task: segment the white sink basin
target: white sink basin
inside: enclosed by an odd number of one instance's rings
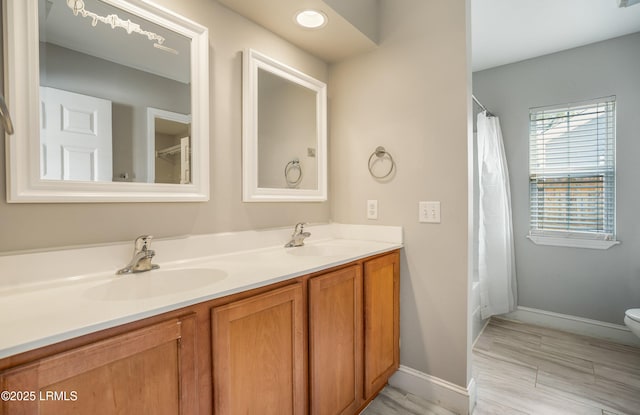
[[[152,298],[202,288],[221,281],[227,277],[227,272],[211,268],[185,268],[183,269],[161,269],[140,273],[117,276],[103,284],[87,289],[85,293],[90,298],[100,300],[130,300]]]

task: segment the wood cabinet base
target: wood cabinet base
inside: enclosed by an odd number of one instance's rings
[[[399,251],[393,251],[268,286],[201,303],[185,308],[27,352],[0,360],[0,390],[16,392],[16,400],[0,401],[0,415],[135,415],[139,414],[182,415],[272,414],[277,415],[353,415],[359,413],[384,386],[399,364]]]

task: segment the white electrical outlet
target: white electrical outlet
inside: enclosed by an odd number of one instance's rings
[[[419,222],[424,223],[441,223],[440,212],[440,201],[419,201]]]
[[[378,218],[378,201],[376,200],[367,200],[367,219],[377,220]]]

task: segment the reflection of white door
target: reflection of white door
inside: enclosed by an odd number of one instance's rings
[[[111,101],[48,87],[41,87],[41,175],[42,179],[93,181],[112,181],[112,140]]]

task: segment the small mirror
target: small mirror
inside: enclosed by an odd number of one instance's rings
[[[326,157],[326,84],[253,50],[247,50],[244,57],[243,68],[243,193],[245,202],[272,201],[323,201],[327,200]]]
[[[177,201],[208,200],[208,38],[207,29],[170,11],[141,0],[7,0],[6,24],[7,28],[7,93],[16,108],[16,134],[10,140],[8,171],[8,202]]]

